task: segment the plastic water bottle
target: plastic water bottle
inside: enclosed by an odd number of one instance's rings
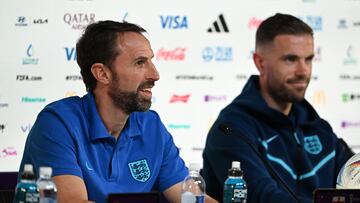
[[[203,178],[200,174],[199,172],[200,168],[200,164],[192,163],[189,166],[189,174],[184,180],[182,184],[182,188],[181,203],[204,203],[205,201],[205,186],[206,188],[205,182]]]
[[[56,186],[51,177],[52,173],[52,168],[50,167],[40,167],[39,171],[40,171],[39,179],[37,180],[37,184],[39,189],[40,195],[40,203],[56,203],[57,201],[57,191]]]
[[[22,173],[20,182],[17,185],[15,191],[15,195],[14,202],[17,203],[39,203],[39,190],[35,182],[35,176],[33,170],[33,166],[30,164],[25,164],[23,173]]]
[[[228,177],[225,181],[224,184],[223,203],[231,203],[235,202],[246,203],[247,193],[247,188],[246,183],[243,178],[243,172],[240,167],[240,162],[238,161],[233,161],[232,163],[232,167],[228,172]]]

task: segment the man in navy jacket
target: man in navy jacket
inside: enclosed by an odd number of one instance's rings
[[[305,92],[311,78],[312,62],[314,55],[313,30],[302,21],[290,15],[277,14],[263,21],[256,33],[256,48],[253,56],[253,60],[259,72],[259,76],[251,76],[241,93],[226,107],[222,111],[209,132],[203,156],[204,162],[203,175],[207,184],[207,193],[221,202],[223,184],[227,176],[227,172],[234,160],[240,161],[248,187],[247,202],[311,202],[313,193],[316,188],[327,188],[335,186],[337,174],[345,162],[353,153],[341,139],[337,138],[328,122],[319,117],[315,110],[304,98]]]

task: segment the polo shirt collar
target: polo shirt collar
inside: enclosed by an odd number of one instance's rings
[[[84,107],[84,111],[89,123],[89,136],[91,140],[95,140],[103,138],[112,138],[113,136],[107,132],[107,130],[98,112],[93,93],[89,92],[83,98]],[[125,126],[120,136],[124,136],[133,137],[141,135],[141,131],[140,128],[139,123],[137,120],[136,111],[135,113],[131,113]]]

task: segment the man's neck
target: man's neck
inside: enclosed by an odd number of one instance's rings
[[[129,116],[130,115],[126,113],[122,110],[115,106],[111,100],[111,98],[105,93],[107,92],[103,90],[101,94],[100,91],[96,92],[94,90],[94,96],[97,109],[98,112],[109,134],[113,135],[117,140],[126,123]]]
[[[283,102],[275,99],[269,95],[267,91],[260,90],[261,94],[269,107],[282,113],[287,116],[289,115],[292,105],[292,103],[290,102]]]

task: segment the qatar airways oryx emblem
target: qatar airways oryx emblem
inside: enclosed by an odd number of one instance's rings
[[[136,161],[128,163],[128,166],[132,176],[134,179],[140,182],[145,182],[150,178],[151,174],[151,172],[147,162],[144,158],[143,160]]]
[[[323,148],[319,138],[317,135],[312,135],[314,136],[308,136],[304,137],[304,145],[305,149],[308,153],[313,154],[315,155],[320,153],[322,151],[322,147]]]

